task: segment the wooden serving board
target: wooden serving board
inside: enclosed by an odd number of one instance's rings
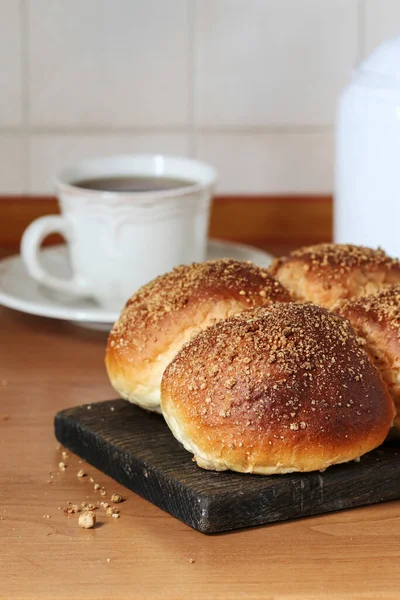
[[[58,413],[55,418],[55,434],[60,443],[125,486],[194,528],[206,534],[313,515],[391,500],[400,499],[400,448],[396,445],[385,445],[362,457],[360,461],[332,467],[323,472],[270,476],[262,476],[201,470],[192,460],[192,456],[175,440],[161,416],[141,410],[122,399],[72,408]]]

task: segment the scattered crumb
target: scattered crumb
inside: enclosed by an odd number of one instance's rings
[[[82,502],[81,505],[83,511],[91,511],[96,510],[100,507],[95,504]]]
[[[195,559],[191,558],[189,558],[189,563],[191,564],[195,563]]]
[[[78,471],[77,476],[78,478],[82,478],[86,476],[87,475],[85,471],[81,469],[81,470]]]
[[[113,493],[111,496],[111,502],[116,503],[120,503],[124,501],[124,499],[121,495],[117,493]]]
[[[46,536],[52,535],[52,532],[46,532]]]
[[[43,518],[50,519],[51,517],[51,516],[47,514],[48,515],[43,515]]]
[[[74,504],[74,505],[69,506],[62,509],[64,513],[68,514],[76,514],[81,512],[80,507],[79,509],[78,505]]]
[[[109,558],[107,558],[107,562],[111,562],[111,559]]]
[[[114,507],[108,506],[106,509],[106,515],[109,516],[113,516],[115,514],[119,514],[119,510]]]
[[[106,491],[105,489],[101,489],[100,491],[100,495],[104,496],[106,495]]]
[[[63,461],[59,462],[59,469],[65,471],[67,467],[67,465],[63,462],[61,462]]]
[[[63,451],[62,454],[62,456],[63,460],[67,460],[69,457],[69,453],[67,451]]]
[[[98,490],[100,489],[100,485],[97,483],[95,483],[94,486],[94,490]]]
[[[121,518],[120,517],[119,513],[114,513],[113,515],[112,513],[112,518],[119,519],[117,518]]]
[[[94,481],[93,477],[90,477],[89,481],[92,483],[94,483]]]
[[[54,481],[52,479],[48,479],[47,482],[49,484],[50,484]]]
[[[61,445],[59,444],[57,444],[56,449],[58,451],[62,450],[61,449]]]
[[[88,511],[81,514],[80,515],[78,519],[78,523],[81,528],[88,529],[93,528],[96,522],[96,517],[95,513],[91,511]]]

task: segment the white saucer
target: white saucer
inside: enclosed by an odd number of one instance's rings
[[[0,304],[30,314],[71,321],[83,327],[99,330],[109,330],[120,314],[114,311],[105,310],[89,299],[77,299],[51,291],[40,285],[28,275],[21,258],[17,255],[4,259],[0,263]],[[208,240],[207,259],[224,258],[233,258],[241,260],[250,260],[260,266],[266,267],[271,263],[272,257],[261,250],[245,245],[217,240]],[[66,278],[70,277],[70,269],[66,247],[62,245],[54,247],[46,248],[41,251],[41,259],[44,265],[50,272]]]

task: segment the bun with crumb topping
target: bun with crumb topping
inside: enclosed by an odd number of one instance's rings
[[[400,432],[400,285],[395,285],[354,301],[349,301],[338,307],[338,313],[349,319],[358,335],[366,340],[366,348],[384,380],[393,399],[397,414],[394,423],[395,428]]]
[[[330,309],[343,299],[358,298],[393,284],[400,283],[400,261],[387,256],[383,250],[351,245],[329,244],[321,244],[313,246],[301,248],[293,252],[288,256],[275,260],[269,271],[277,279],[300,301],[310,301]]]
[[[180,351],[164,372],[161,389],[163,414],[174,435],[194,457],[200,467],[219,471],[227,470],[268,475],[272,474],[321,470],[335,464],[354,460],[381,444],[386,437],[394,417],[393,403],[380,376],[348,321],[319,306],[289,302],[273,304],[248,311],[216,324],[199,334]]]
[[[124,398],[147,409],[160,412],[160,384],[164,369],[184,344],[200,331],[220,320],[250,308],[272,302],[289,301],[291,296],[266,270],[247,262],[224,259],[178,267],[168,273],[157,278],[140,289],[127,303],[110,334],[106,352],[106,364],[111,383],[116,391]]]

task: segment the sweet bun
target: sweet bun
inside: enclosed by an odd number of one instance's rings
[[[227,470],[268,475],[272,474],[323,470],[331,465],[356,459],[384,442],[394,417],[393,402],[384,384],[348,321],[315,304],[278,303],[245,312],[213,326],[198,335],[180,351],[165,371],[162,380],[162,412],[173,434],[194,457],[199,467],[221,471]]]
[[[293,252],[289,256],[275,260],[270,269],[271,274],[290,290],[294,297],[301,301],[310,301],[328,308],[333,308],[340,300],[357,298],[374,292],[389,285],[400,282],[400,262],[386,255],[383,250],[351,245],[327,244],[320,244],[313,246],[301,248]]]
[[[140,289],[127,303],[110,334],[106,352],[106,364],[111,383],[116,391],[124,398],[147,409],[160,412],[160,384],[164,369],[184,344],[200,331],[220,320],[257,305],[265,305],[271,302],[290,300],[290,294],[265,270],[247,262],[224,259],[177,267],[173,271],[159,277]]]
[[[393,399],[397,414],[394,423],[395,428],[400,432],[400,285],[396,285],[355,301],[348,301],[338,308],[339,313],[349,319],[358,335],[366,341],[366,348],[384,380]]]

